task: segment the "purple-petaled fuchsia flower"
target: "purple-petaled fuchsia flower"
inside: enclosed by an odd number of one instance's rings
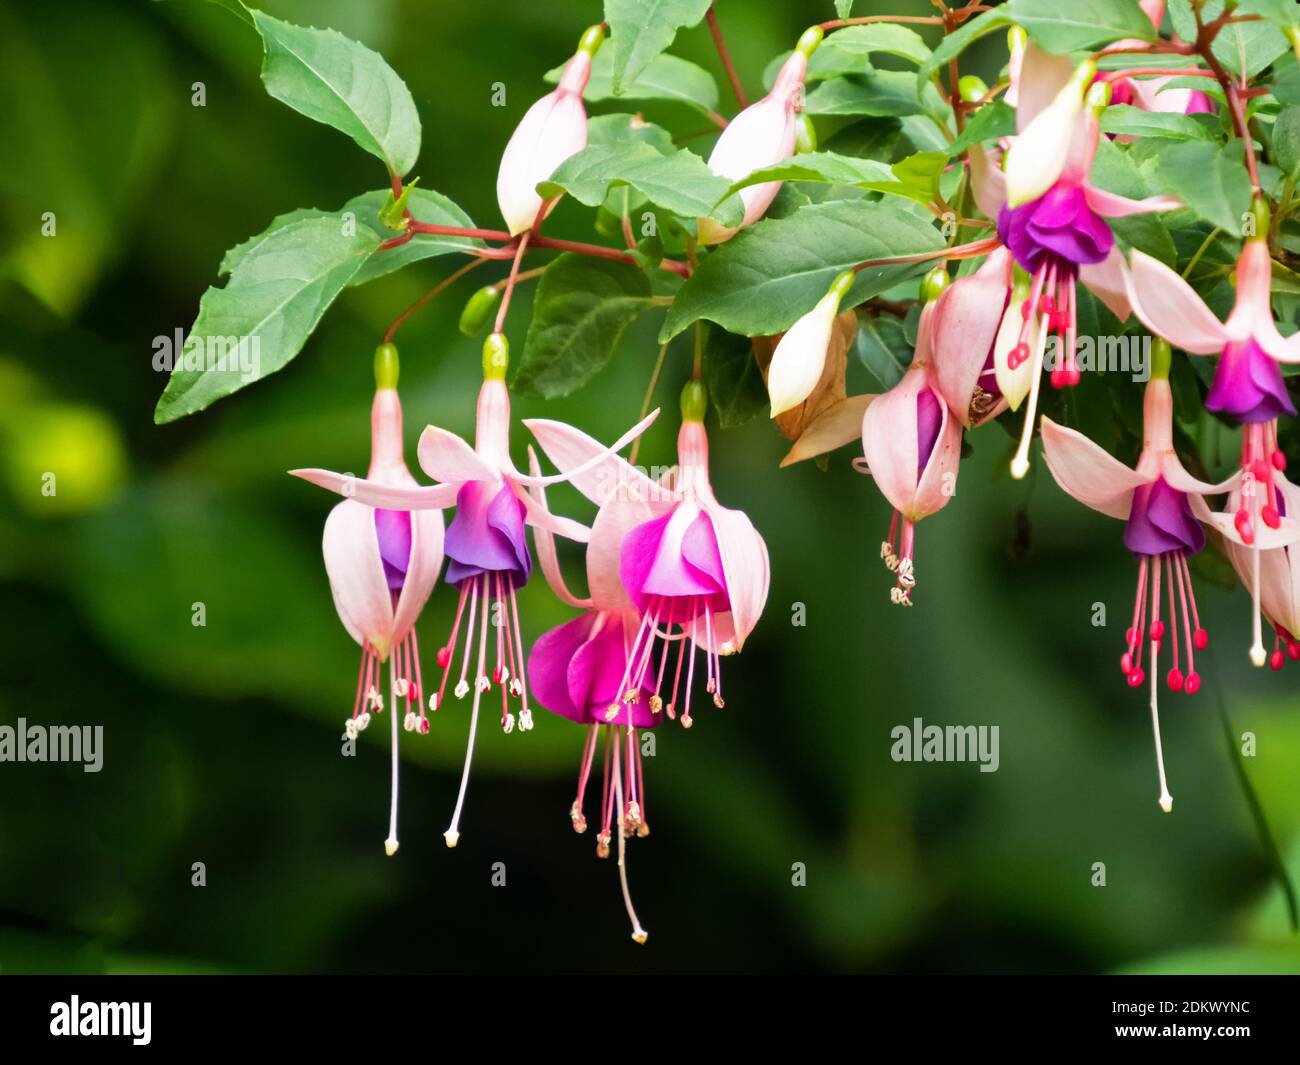
[[[1255,551],[1254,571],[1259,569],[1258,551],[1290,541],[1290,526],[1300,527],[1294,518],[1283,524],[1275,475],[1286,467],[1285,457],[1277,445],[1277,416],[1296,413],[1278,364],[1300,362],[1300,339],[1281,337],[1271,311],[1271,261],[1265,239],[1257,237],[1246,240],[1237,264],[1236,303],[1226,322],[1221,323],[1185,280],[1165,265],[1135,249],[1132,254],[1131,297],[1135,313],[1149,329],[1192,355],[1220,355],[1206,404],[1208,410],[1235,418],[1243,427],[1240,467],[1245,488],[1229,499],[1231,514],[1216,515],[1214,521],[1224,535]],[[1254,634],[1250,654],[1257,667],[1266,661],[1261,632],[1259,586],[1254,582]],[[1257,207],[1255,221],[1257,233],[1268,232],[1267,211]]]
[[[333,507],[326,521],[323,538],[324,560],[336,608],[344,627],[363,649],[353,710],[344,727],[350,741],[369,725],[371,711],[381,712],[385,705],[380,676],[382,665],[388,661],[392,720],[392,787],[389,834],[384,845],[391,856],[397,849],[397,716],[399,705],[405,703],[404,729],[427,734],[429,726],[422,705],[422,683],[415,623],[432,590],[442,564],[444,532],[441,513],[377,509],[349,498]],[[416,487],[403,458],[401,403],[397,391],[397,353],[391,345],[383,345],[376,353],[377,388],[372,405],[370,480],[395,487]]]
[[[1169,346],[1158,343],[1144,399],[1144,444],[1136,469],[1128,468],[1080,433],[1043,418],[1042,431],[1045,461],[1061,489],[1094,510],[1125,521],[1124,544],[1138,558],[1138,581],[1133,614],[1120,664],[1131,688],[1144,684],[1143,652],[1149,642],[1150,702],[1160,790],[1159,804],[1166,813],[1172,809],[1163,760],[1158,709],[1158,658],[1167,634],[1173,663],[1165,678],[1170,691],[1195,694],[1201,683],[1195,667],[1195,651],[1208,647],[1208,635],[1201,625],[1187,560],[1204,546],[1205,536],[1199,522],[1215,518],[1204,497],[1229,492],[1239,481],[1238,474],[1217,486],[1201,482],[1186,472],[1173,449],[1172,394],[1168,382]]]
[[[468,782],[481,697],[495,683],[501,690],[503,731],[512,733],[516,722],[509,699],[518,698],[520,731],[532,728],[523,668],[526,659],[515,591],[530,577],[531,561],[524,533],[525,524],[585,543],[591,532],[586,526],[551,513],[525,490],[559,482],[571,475],[539,478],[517,472],[509,455],[510,400],[504,379],[509,349],[502,334],[492,334],[484,346],[484,382],[478,397],[475,445],[473,449],[453,433],[428,425],[419,442],[420,467],[439,484],[427,487],[393,486],[373,480],[357,480],[325,470],[294,470],[294,475],[373,506],[418,511],[439,510],[456,505],[456,515],[446,533],[447,580],[459,587],[460,596],[450,637],[437,654],[443,674],[438,692],[429,698],[430,709],[437,710],[443,703],[463,623],[465,631],[464,648],[455,695],[461,699],[470,691],[469,667],[475,654],[474,693],[465,766],[452,823],[445,835],[448,846],[455,846],[459,837],[458,825]],[[657,416],[657,410],[607,451],[601,448],[590,460],[593,466],[640,434]],[[489,675],[489,628],[496,664]],[[489,627],[490,612],[500,622]]]
[[[913,362],[898,384],[868,404],[862,423],[863,458],[855,461],[855,467],[874,476],[878,488],[894,508],[887,538],[881,543],[881,558],[898,579],[890,594],[892,603],[911,606],[911,591],[915,584],[914,545],[916,523],[946,506],[953,495],[960,456],[961,424],[950,412],[939,388],[931,350],[932,325],[937,304],[929,301],[921,313]]]
[[[697,648],[704,652],[705,686],[716,707],[723,707],[721,657],[740,651],[761,614],[769,587],[769,562],[765,544],[745,513],[720,506],[713,492],[708,473],[708,443],[703,421],[707,396],[698,381],[690,381],[682,394],[683,423],[678,437],[679,470],[673,484],[656,483],[620,460],[606,460],[594,470],[588,468],[599,445],[580,434],[556,432],[554,424],[535,420],[528,425],[551,461],[600,508],[588,548],[589,572],[609,573],[615,564],[628,598],[641,617],[619,684],[622,695],[604,709],[603,721],[613,722],[648,689],[651,712],[680,718],[684,727],[692,725],[691,704]]]
[[[1128,317],[1127,268],[1106,219],[1177,208],[1181,202],[1167,195],[1134,200],[1105,191],[1090,183],[1090,172],[1100,136],[1098,113],[1105,103],[1106,85],[1095,86],[1085,107],[1083,92],[1095,74],[1095,66],[1087,61],[1075,70],[1044,106],[1051,80],[1064,73],[1059,66],[1045,61],[1031,65],[1027,52],[1017,112],[1018,132],[1006,154],[1006,174],[993,167],[978,147],[971,152],[972,185],[981,210],[997,220],[998,234],[1028,278],[1024,298],[1019,300],[1022,319],[1016,341],[1008,347],[1000,382],[1019,373],[1029,386],[1025,427],[1011,469],[1017,479],[1028,473],[1028,456],[1048,338],[1055,333],[1064,352],[1051,369],[1052,386],[1059,388],[1078,384],[1076,281],[1083,283],[1122,320]]]

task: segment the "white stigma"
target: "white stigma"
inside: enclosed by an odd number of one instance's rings
[[[459,832],[450,829],[443,834],[447,848],[455,848],[459,840]]]
[[[386,855],[390,857],[394,856],[397,852],[399,848],[399,841],[393,838],[388,838],[385,842],[384,846]]]

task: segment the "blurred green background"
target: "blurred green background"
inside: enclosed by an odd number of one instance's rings
[[[386,860],[387,728],[371,728],[354,760],[338,756],[359,653],[334,615],[318,544],[331,497],[284,474],[294,466],[360,469],[367,459],[371,352],[391,317],[453,267],[441,258],[344,294],[296,362],[261,384],[181,423],[155,428],[151,412],[165,380],[150,368],[153,337],[189,327],[223,252],[295,206],[333,207],[384,181],[379,165],[334,131],[302,119],[262,92],[256,35],[212,3],[72,1],[56,5],[0,4],[0,83],[6,148],[0,194],[0,720],[104,725],[105,768],[0,763],[0,971],[850,971],[897,972],[1300,971],[1300,951],[1230,760],[1215,698],[1221,689],[1236,732],[1255,732],[1259,754],[1243,761],[1294,873],[1300,865],[1300,704],[1292,677],[1251,670],[1246,594],[1199,582],[1214,653],[1199,697],[1164,698],[1164,739],[1176,812],[1159,813],[1147,707],[1115,669],[1136,575],[1115,523],[1076,506],[1041,471],[1022,485],[1004,476],[1008,437],[994,426],[974,435],[954,504],[919,528],[917,608],[892,608],[878,547],[889,520],[886,502],[846,461],[777,471],[785,444],[763,420],[714,436],[714,483],[723,502],[747,509],[769,543],[774,577],[766,614],[742,657],[727,661],[728,708],[663,731],[648,770],[650,838],[629,846],[632,885],[650,944],[630,943],[614,868],[568,827],[581,730],[543,712],[528,736],[483,729],[459,849],[442,845],[466,738],[467,706],[451,702],[424,738],[404,735],[402,851]],[[332,26],[382,52],[412,89],[424,121],[421,185],[449,194],[483,226],[496,226],[495,164],[513,125],[600,9],[596,0],[498,4],[265,0],[268,11],[294,22]],[[479,346],[454,328],[463,298],[500,268],[489,264],[415,317],[400,334],[409,449],[425,421],[471,432]],[[594,384],[562,403],[518,398],[516,414],[563,418],[607,440],[634,420],[655,354],[656,316],[646,316]],[[720,18],[751,95],[767,62],[832,3],[719,3]],[[892,763],[890,729],[912,721],[1001,726],[1001,769]],[[689,356],[675,347],[658,394],[670,413],[646,437],[641,462],[671,462],[675,399]],[[521,602],[527,640],[572,616],[536,579]],[[440,587],[420,623],[428,672],[455,602]],[[717,73],[726,111],[733,106],[706,29],[683,32],[673,50]],[[547,229],[591,241],[591,213],[565,203]],[[683,135],[700,121],[665,104],[645,112]],[[924,0],[860,3],[857,12],[928,13]],[[508,330],[521,351],[531,292],[513,305]],[[966,64],[992,77],[1000,41]],[[585,520],[591,507],[570,492],[552,501]],[[490,106],[492,83],[507,85],[508,107]],[[1093,603],[1108,605],[1110,627],[1092,626]],[[191,863],[202,861],[208,886],[191,887]],[[507,886],[491,886],[492,863],[506,863]],[[1092,887],[1093,862],[1105,862],[1107,887]],[[45,211],[57,214],[57,237],[40,233]],[[41,495],[44,473],[57,474],[58,496]],[[206,603],[206,627],[191,625],[193,603]],[[194,82],[206,85],[206,107],[190,105]],[[792,886],[794,862],[806,863],[807,886]]]

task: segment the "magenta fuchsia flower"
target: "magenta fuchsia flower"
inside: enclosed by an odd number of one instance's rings
[[[1125,521],[1124,544],[1138,558],[1138,581],[1133,614],[1120,664],[1130,687],[1139,688],[1147,678],[1142,664],[1145,646],[1149,644],[1150,702],[1160,790],[1159,804],[1166,813],[1172,809],[1163,760],[1158,709],[1158,659],[1167,634],[1173,662],[1165,680],[1170,691],[1194,694],[1201,688],[1194,653],[1208,647],[1208,634],[1201,625],[1187,559],[1202,548],[1206,539],[1199,522],[1213,519],[1204,497],[1228,492],[1239,480],[1237,475],[1216,486],[1200,481],[1186,472],[1173,449],[1172,394],[1168,383],[1169,353],[1167,345],[1158,345],[1153,373],[1144,393],[1144,446],[1135,469],[1123,465],[1082,434],[1043,418],[1042,429],[1045,461],[1061,489],[1094,510]]]
[[[1025,476],[1048,338],[1055,334],[1063,352],[1051,370],[1052,385],[1059,388],[1078,384],[1076,281],[1084,283],[1122,320],[1129,314],[1125,261],[1106,219],[1180,207],[1175,197],[1157,196],[1137,201],[1098,189],[1088,180],[1100,135],[1098,112],[1105,104],[1105,87],[1085,106],[1083,93],[1096,71],[1092,63],[1083,63],[1042,109],[1036,111],[1048,87],[1023,75],[1017,117],[1019,132],[1006,153],[1006,174],[993,167],[977,147],[971,153],[973,185],[980,208],[997,220],[998,234],[1027,276],[1023,299],[1017,294],[1022,319],[1015,344],[1007,345],[1004,368],[997,375],[1012,407],[1018,406],[1006,381],[1024,369],[1029,401],[1020,446],[1011,465],[1016,478]],[[1032,68],[1046,78],[1059,71],[1045,62]]]
[[[1277,416],[1296,413],[1278,364],[1300,362],[1300,339],[1280,336],[1271,309],[1271,258],[1263,238],[1247,239],[1237,263],[1236,304],[1223,324],[1180,276],[1153,258],[1134,250],[1131,290],[1135,313],[1151,330],[1192,355],[1220,355],[1206,403],[1207,410],[1235,418],[1243,427],[1240,467],[1244,486],[1229,499],[1230,514],[1215,515],[1214,522],[1229,539],[1258,552],[1292,540],[1300,525],[1293,517],[1284,524],[1276,476],[1287,464],[1277,444]],[[1266,658],[1261,635],[1259,584],[1251,581],[1255,606],[1251,660],[1262,667]],[[1255,220],[1267,232],[1267,216]],[[1258,569],[1260,561],[1257,556],[1251,568]]]
[[[708,443],[703,421],[706,399],[702,385],[691,380],[682,394],[683,423],[678,438],[679,471],[671,484],[652,481],[621,460],[601,460],[598,443],[574,430],[541,420],[527,423],[547,455],[575,486],[600,506],[588,549],[588,570],[592,576],[610,574],[614,557],[626,597],[641,617],[618,684],[622,696],[605,707],[602,719],[612,724],[648,690],[651,714],[666,713],[689,728],[693,722],[691,704],[697,649],[704,653],[705,689],[719,709],[723,706],[721,657],[740,651],[761,614],[769,588],[769,562],[765,543],[745,513],[721,506],[714,495],[708,473]]]
[[[922,310],[912,363],[898,384],[869,403],[862,421],[863,459],[854,462],[861,472],[869,472],[894,510],[887,538],[881,543],[881,556],[888,568],[897,574],[897,585],[890,590],[892,603],[911,606],[911,591],[915,584],[914,545],[916,523],[946,506],[954,493],[961,446],[961,423],[951,413],[940,389],[932,354],[931,336],[937,305],[931,301]]]
[[[380,676],[382,664],[388,662],[392,736],[392,786],[389,833],[384,845],[390,857],[398,849],[397,828],[398,773],[397,718],[399,705],[405,704],[404,729],[427,734],[429,726],[422,705],[422,683],[415,621],[430,595],[442,564],[444,532],[441,514],[435,511],[412,514],[402,510],[376,509],[350,498],[334,506],[327,518],[322,542],[325,564],[336,609],[345,628],[363,650],[352,714],[346,722],[346,736],[352,740],[369,724],[371,713],[385,709]],[[416,485],[403,458],[401,403],[397,391],[397,352],[391,345],[381,345],[376,354],[377,389],[372,403],[370,481],[405,489]]]
[[[802,96],[808,60],[822,40],[823,32],[819,27],[811,27],[801,38],[797,46],[781,68],[770,93],[742,111],[725,127],[706,163],[714,173],[735,182],[747,177],[753,172],[781,163],[795,152],[797,137],[797,115],[802,106]],[[698,237],[701,244],[723,243],[741,229],[762,217],[779,191],[782,183],[773,181],[749,186],[739,192],[744,208],[744,217],[739,227],[726,227],[709,218],[698,219]]]
[[[556,197],[543,203],[536,186],[548,179],[563,162],[587,146],[587,118],[582,97],[590,77],[592,58],[605,38],[603,26],[590,27],[583,35],[577,50],[565,67],[556,89],[537,100],[526,113],[514,131],[502,155],[497,180],[497,197],[500,210],[512,237],[530,229],[553,209]]]
[[[428,487],[390,485],[373,479],[357,480],[322,469],[292,470],[294,475],[376,507],[424,511],[456,506],[456,514],[446,534],[447,582],[459,588],[460,596],[450,636],[437,655],[443,672],[438,692],[428,698],[431,711],[442,706],[463,624],[465,633],[459,678],[454,689],[458,700],[470,692],[469,663],[474,657],[473,700],[466,759],[457,803],[445,841],[454,848],[459,838],[458,826],[469,778],[481,697],[495,684],[501,691],[503,731],[512,733],[516,722],[510,699],[519,700],[518,722],[521,732],[533,728],[524,671],[525,656],[516,593],[530,577],[532,564],[525,536],[525,525],[584,542],[591,531],[580,523],[552,514],[526,491],[526,487],[559,483],[583,468],[555,477],[539,478],[517,472],[509,456],[509,397],[504,380],[509,353],[504,337],[494,333],[485,344],[484,381],[478,398],[475,447],[444,430],[429,425],[420,438],[419,455],[422,469],[439,484]],[[624,436],[610,451],[600,450],[590,458],[592,465],[638,436],[657,417],[657,411]],[[489,613],[499,622],[490,626],[495,665],[489,674]]]

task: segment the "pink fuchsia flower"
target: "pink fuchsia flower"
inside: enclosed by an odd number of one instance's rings
[[[940,295],[933,314],[932,336],[935,383],[947,406],[964,428],[975,428],[1006,410],[1010,402],[1003,391],[1002,372],[1010,349],[1018,342],[1021,319],[1018,301],[1013,296],[1013,260],[1008,248],[995,249],[975,273],[954,280]],[[1022,392],[1010,405],[1014,409],[1024,397]]]
[[[1175,78],[1168,76],[1145,79],[1135,79],[1126,76],[1122,70],[1099,75],[1112,85],[1111,103],[1128,104],[1149,112],[1156,112],[1189,114],[1213,111],[1213,102],[1209,96],[1196,90],[1186,88],[1166,89],[1166,85]],[[1165,0],[1141,0],[1140,6],[1158,32],[1162,23],[1166,7]],[[1143,47],[1147,42],[1134,39],[1127,39],[1114,43],[1118,46]]]
[[[567,474],[574,485],[600,507],[588,550],[589,575],[609,575],[615,563],[627,598],[642,620],[630,646],[618,687],[623,694],[604,709],[603,720],[613,723],[648,690],[650,711],[676,719],[679,700],[683,727],[692,726],[691,702],[697,649],[705,652],[705,687],[716,707],[723,707],[721,657],[740,651],[760,617],[769,589],[769,559],[764,541],[744,513],[721,506],[714,495],[708,472],[708,443],[703,421],[707,401],[703,385],[691,380],[682,393],[683,422],[678,438],[679,470],[672,484],[655,482],[619,460],[601,460],[596,441],[554,423],[534,421],[528,424],[552,463]]]
[[[388,662],[392,736],[392,786],[389,833],[384,845],[390,857],[398,848],[397,830],[398,772],[397,723],[398,706],[405,703],[404,729],[428,733],[429,725],[422,706],[422,683],[415,621],[430,595],[442,564],[444,532],[441,513],[373,508],[350,498],[334,506],[326,521],[322,543],[325,564],[336,609],[345,628],[363,650],[352,714],[346,723],[346,735],[351,741],[369,724],[371,711],[380,712],[385,707],[380,678],[382,664]],[[396,388],[398,372],[397,350],[387,343],[376,350],[376,391],[372,405],[370,480],[395,487],[416,487],[403,458],[401,403]]]
[[[1237,264],[1236,301],[1227,321],[1222,323],[1178,274],[1151,257],[1134,250],[1131,295],[1135,312],[1150,330],[1193,355],[1220,355],[1206,403],[1207,410],[1236,419],[1243,427],[1241,470],[1251,476],[1258,489],[1243,497],[1233,519],[1238,536],[1248,547],[1257,533],[1258,519],[1271,529],[1278,529],[1280,520],[1274,473],[1285,468],[1285,457],[1277,445],[1277,416],[1296,413],[1278,364],[1300,362],[1300,339],[1280,336],[1271,309],[1271,262],[1266,241],[1258,237],[1246,240]],[[1266,207],[1256,220],[1257,232],[1268,232]]]
[[[644,943],[648,939],[631,902],[625,855],[626,839],[650,835],[646,811],[644,770],[638,730],[656,726],[663,716],[650,706],[655,694],[644,680],[631,700],[625,700],[624,679],[633,644],[641,627],[641,618],[621,585],[617,550],[587,550],[589,597],[578,597],[569,590],[559,569],[553,538],[543,530],[535,534],[541,568],[557,598],[584,611],[579,617],[545,633],[535,641],[527,663],[535,700],[546,709],[586,727],[576,795],[569,812],[574,831],[582,834],[588,829],[583,804],[603,732],[605,744],[600,828],[596,836],[596,854],[603,859],[609,857],[614,819],[619,823],[618,865],[623,894],[635,942]],[[538,499],[545,504],[544,489],[537,488]],[[533,475],[539,471],[530,450]]]
[[[954,492],[960,454],[961,424],[950,412],[939,386],[932,353],[931,340],[936,304],[930,301],[922,309],[913,361],[898,384],[869,403],[862,420],[863,460],[855,460],[855,467],[873,476],[880,491],[894,508],[887,538],[881,543],[881,556],[888,568],[897,574],[897,585],[890,590],[892,603],[911,606],[911,591],[915,584],[914,543],[916,523],[946,506]]]
[[[1144,396],[1144,442],[1137,466],[1131,470],[1080,433],[1043,418],[1042,429],[1045,461],[1061,489],[1098,512],[1126,521],[1123,543],[1138,558],[1138,582],[1132,619],[1120,665],[1130,687],[1139,688],[1147,678],[1143,666],[1144,649],[1149,642],[1150,701],[1160,792],[1158,803],[1166,813],[1172,809],[1163,760],[1158,709],[1158,659],[1167,634],[1173,662],[1165,678],[1170,691],[1196,694],[1201,684],[1195,665],[1195,652],[1208,647],[1208,635],[1200,622],[1187,559],[1203,548],[1205,537],[1199,522],[1213,519],[1204,497],[1228,492],[1239,479],[1235,476],[1218,485],[1207,484],[1186,473],[1173,448],[1172,395],[1168,381],[1169,345],[1157,342],[1153,350],[1153,371]],[[1167,623],[1161,614],[1167,604]]]
[[[740,112],[727,126],[719,137],[707,162],[713,173],[736,182],[759,170],[781,163],[794,153],[798,134],[797,114],[802,109],[802,96],[808,60],[823,38],[821,27],[812,27],[803,34],[794,50],[781,68],[770,92],[763,98]],[[741,227],[726,227],[709,218],[698,219],[698,240],[703,244],[721,243],[763,216],[780,189],[782,182],[772,181],[750,186],[738,192],[745,208]]]
[[[587,146],[587,118],[582,98],[590,76],[592,60],[604,39],[604,27],[597,24],[583,34],[577,50],[566,65],[556,88],[533,104],[515,129],[502,155],[497,181],[497,197],[500,210],[512,236],[530,229],[550,212],[557,198],[544,202],[537,191],[537,185],[548,179],[563,162]]]
[[[428,698],[430,709],[437,710],[443,703],[463,622],[465,626],[464,652],[455,693],[459,699],[470,693],[469,664],[477,643],[477,651],[467,755],[458,800],[445,841],[453,848],[459,840],[458,826],[468,782],[481,698],[495,683],[501,690],[503,731],[511,733],[516,723],[509,699],[519,699],[519,728],[527,732],[533,725],[524,678],[525,653],[515,591],[528,581],[532,564],[525,536],[526,524],[585,543],[591,530],[577,522],[552,514],[526,491],[527,486],[543,486],[566,480],[568,475],[540,479],[517,472],[509,456],[509,397],[504,380],[509,349],[502,334],[492,334],[484,345],[484,382],[478,398],[475,447],[444,430],[429,425],[420,438],[419,455],[422,469],[438,483],[430,487],[395,486],[372,480],[357,480],[322,469],[293,470],[293,475],[374,506],[418,511],[457,508],[446,535],[447,582],[459,587],[460,595],[451,634],[437,655],[443,673],[438,692]],[[610,449],[594,456],[591,464],[630,442],[657,417],[657,410]],[[489,612],[502,623],[491,625],[496,667],[488,674]]]

